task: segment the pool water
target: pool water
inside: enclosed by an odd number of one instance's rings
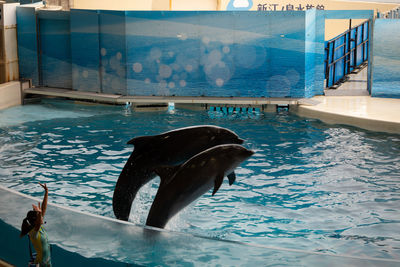
[[[11,108],[0,112],[0,184],[33,196],[42,197],[42,189],[36,182],[48,183],[50,201],[82,211],[112,217],[112,195],[117,178],[134,147],[125,143],[135,136],[156,134],[182,127],[209,123],[234,130],[245,141],[244,146],[257,152],[236,170],[237,181],[231,186],[225,181],[215,196],[211,196],[211,190],[168,222],[166,229],[222,239],[329,253],[400,259],[400,159],[400,135],[370,132],[350,127],[327,125],[317,120],[298,117],[288,112],[227,114],[213,111],[191,111],[179,109],[160,112],[132,112],[120,106],[85,105],[63,100],[42,100],[41,104]],[[133,204],[130,221],[143,226],[159,183],[158,177],[141,189]]]

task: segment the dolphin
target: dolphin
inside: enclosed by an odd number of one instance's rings
[[[146,225],[160,228],[164,228],[168,221],[181,210],[213,187],[212,196],[216,193],[221,186],[224,176],[233,172],[234,169],[251,156],[254,152],[236,144],[230,144],[226,145],[219,145],[208,149],[194,156],[180,166],[168,166],[156,168],[155,172],[160,176],[161,180],[157,193],[151,207],[147,218]]]
[[[119,177],[114,190],[113,199],[113,210],[117,219],[128,220],[132,204],[138,190],[145,184],[156,176],[154,169],[159,166],[180,164],[197,154],[211,147],[222,144],[242,144],[243,140],[239,138],[237,134],[228,129],[216,126],[208,125],[200,125],[198,126],[186,127],[151,136],[142,136],[131,139],[128,143],[134,145],[134,150],[127,161]],[[229,174],[230,184],[234,183],[235,177],[235,173]]]

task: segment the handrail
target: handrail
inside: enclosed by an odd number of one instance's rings
[[[366,40],[364,41],[355,47],[351,49],[351,50],[347,52],[340,58],[339,58],[332,62],[328,64],[328,67],[331,66],[336,63],[344,57],[350,54],[351,54],[352,50],[353,51],[360,46],[368,42],[368,40]],[[339,48],[343,47],[345,45],[343,45],[339,46],[339,47],[334,50],[337,50]],[[327,61],[326,59],[325,62]]]
[[[363,21],[365,22],[360,23],[355,26],[351,27],[351,29],[347,29],[347,30],[340,34],[335,37],[334,37],[329,40],[326,41],[329,42],[330,42],[334,40],[338,39],[344,35],[349,32],[349,31],[361,26],[366,23],[367,23],[367,21]]]
[[[368,53],[366,53],[369,48],[369,33],[368,33],[370,25],[368,20],[356,26],[350,28],[336,37],[326,42],[325,49],[326,56],[325,59],[325,76],[326,82],[325,87],[328,88],[341,83],[346,77],[350,73],[368,60]],[[337,74],[337,67],[340,67],[340,64],[343,64],[343,72]],[[362,53],[361,59],[361,63],[358,53]],[[335,44],[338,42],[344,42],[337,46]]]

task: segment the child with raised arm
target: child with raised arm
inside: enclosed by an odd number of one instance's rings
[[[51,266],[50,247],[47,234],[43,226],[44,218],[46,212],[48,195],[48,189],[46,184],[39,183],[41,187],[43,187],[45,191],[44,199],[41,206],[38,202],[38,206],[32,204],[33,210],[28,211],[26,218],[24,218],[21,228],[20,238],[28,234],[37,254],[36,256],[35,263],[42,267],[47,267]]]

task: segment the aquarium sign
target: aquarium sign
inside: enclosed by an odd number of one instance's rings
[[[283,5],[275,3],[267,3],[261,4],[261,3],[257,5],[257,10],[260,11],[303,11],[313,9],[321,10],[325,10],[325,6],[321,4],[315,5],[311,4],[307,4],[303,5],[301,3],[296,5],[290,4]]]

